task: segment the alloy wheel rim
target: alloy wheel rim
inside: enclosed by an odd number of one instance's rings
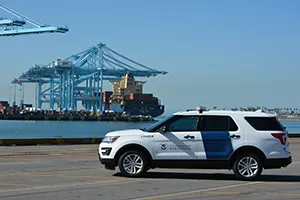
[[[141,157],[139,155],[135,154],[130,154],[126,156],[123,161],[123,167],[127,173],[132,174],[132,175],[140,173],[143,167],[143,161]]]
[[[238,165],[238,170],[241,175],[245,177],[251,177],[255,176],[258,170],[258,163],[254,158],[250,157],[243,157],[243,158],[239,160]]]

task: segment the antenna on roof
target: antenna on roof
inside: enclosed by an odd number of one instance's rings
[[[198,113],[202,113],[203,111],[207,111],[207,108],[203,106],[200,106],[196,107],[196,110],[200,112]]]

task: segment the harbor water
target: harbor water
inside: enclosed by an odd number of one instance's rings
[[[134,123],[118,122],[105,122],[71,121],[22,121],[0,120],[0,139],[32,138],[75,138],[98,137],[103,137],[107,132],[125,129],[136,129],[145,128],[149,126],[155,122]],[[291,134],[296,133],[300,133],[300,121],[282,121],[282,123],[287,129]]]

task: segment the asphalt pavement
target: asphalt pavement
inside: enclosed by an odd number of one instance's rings
[[[77,199],[92,200],[99,199],[103,200],[124,199],[147,199],[151,200],[164,199],[183,199],[187,200],[198,199],[212,199],[216,200],[231,199],[255,200],[276,199],[300,199],[300,139],[290,139],[290,146],[293,156],[293,163],[286,168],[271,170],[265,170],[259,180],[252,182],[241,181],[237,180],[231,171],[225,170],[198,170],[176,169],[160,169],[150,170],[143,178],[128,178],[121,176],[118,170],[114,171],[105,170],[99,162],[97,155],[97,151],[98,145],[76,145],[52,146],[0,147],[0,199],[11,200],[22,200],[31,199],[35,200],[72,199]]]

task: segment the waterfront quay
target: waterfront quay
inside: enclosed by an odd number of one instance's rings
[[[154,119],[150,116],[140,116],[120,115],[72,115],[68,114],[64,115],[46,115],[42,114],[38,115],[24,115],[18,114],[12,115],[0,114],[0,120],[29,120],[42,121],[40,120],[47,121],[116,121],[131,122],[150,121],[154,121]]]
[[[300,175],[299,171],[300,165],[300,138],[290,138],[290,148],[293,158],[293,163],[286,168],[271,170],[265,170],[260,178],[256,181],[252,182],[240,181],[236,179],[231,171],[221,170],[152,169],[146,175],[140,178],[126,178],[120,175],[119,171],[110,171],[105,169],[100,163],[98,159],[98,144],[82,145],[63,145],[0,147],[0,199],[11,200],[37,199],[39,200],[43,199],[47,200],[54,199],[83,199],[87,200],[102,199],[108,200],[117,199],[212,199],[220,200],[227,199],[242,199],[246,200],[255,199],[259,200],[268,199],[300,199]]]

